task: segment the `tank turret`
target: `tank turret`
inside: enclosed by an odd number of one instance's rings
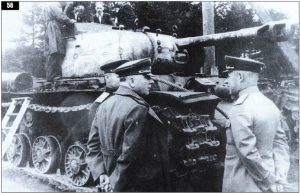
[[[190,56],[189,47],[196,45],[201,47],[210,46],[220,43],[233,41],[250,40],[259,41],[263,40],[268,41],[278,42],[287,40],[296,34],[297,26],[286,21],[279,21],[275,22],[271,22],[261,26],[243,29],[236,31],[207,35],[192,37],[180,38],[176,38],[176,34],[170,35],[160,34],[158,29],[155,33],[144,30],[131,31],[119,30],[115,30],[108,26],[94,23],[79,23],[75,24],[75,35],[71,37],[67,38],[67,52],[62,66],[63,72],[63,76],[67,77],[76,76],[84,76],[94,74],[101,74],[99,67],[111,61],[122,60],[134,60],[149,57],[152,62],[152,71],[156,74],[167,74],[175,72],[184,72],[192,63],[200,66],[198,67],[193,66],[193,69],[199,69],[203,62],[201,57],[196,59]]]

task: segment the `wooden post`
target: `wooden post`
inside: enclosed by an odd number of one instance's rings
[[[203,27],[203,35],[213,34],[215,33],[214,20],[214,2],[202,2],[202,7]],[[205,53],[204,68],[204,73],[207,75],[217,75],[218,73],[218,71],[215,62],[215,46],[211,46],[209,47],[205,47],[204,49]]]

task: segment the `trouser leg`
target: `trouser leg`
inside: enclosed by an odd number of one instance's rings
[[[52,80],[56,77],[61,77],[62,75],[62,73],[61,64],[64,56],[61,54],[57,53],[53,53],[48,56],[46,62],[46,77],[47,81],[54,81]]]

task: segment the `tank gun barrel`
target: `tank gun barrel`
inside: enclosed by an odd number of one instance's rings
[[[162,79],[155,75],[150,75],[152,80],[160,82],[173,87],[176,88],[181,91],[185,92],[189,92],[189,90],[175,84],[166,80]]]
[[[252,39],[267,40],[275,42],[287,41],[294,36],[298,36],[299,26],[298,24],[294,24],[286,20],[281,21],[271,22],[264,25],[256,27],[242,29],[240,30],[229,32],[220,33],[208,35],[198,36],[194,37],[180,38],[176,40],[176,44],[179,48],[183,48],[191,45],[210,46],[214,45],[219,42],[231,41],[243,39],[245,40]]]

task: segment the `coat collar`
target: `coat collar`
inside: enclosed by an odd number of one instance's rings
[[[126,87],[122,86],[120,86],[116,92],[114,94],[125,96],[131,97],[133,99],[138,103],[147,107],[148,107],[148,113],[162,124],[164,123],[161,120],[150,106],[145,100],[136,93],[130,89]]]
[[[148,108],[149,106],[149,104],[141,97],[135,92],[132,90],[124,86],[120,86],[116,92],[114,93],[118,95],[128,96],[132,98],[139,103],[140,103],[147,106]]]
[[[259,92],[259,90],[257,86],[251,86],[249,87],[248,87],[244,89],[239,92],[239,96],[241,96],[245,94],[254,93]]]
[[[250,93],[255,93],[259,92],[259,90],[257,86],[251,86],[249,87],[248,87],[244,89],[239,92],[239,97],[234,103],[234,105],[238,105],[243,103],[246,99]]]

